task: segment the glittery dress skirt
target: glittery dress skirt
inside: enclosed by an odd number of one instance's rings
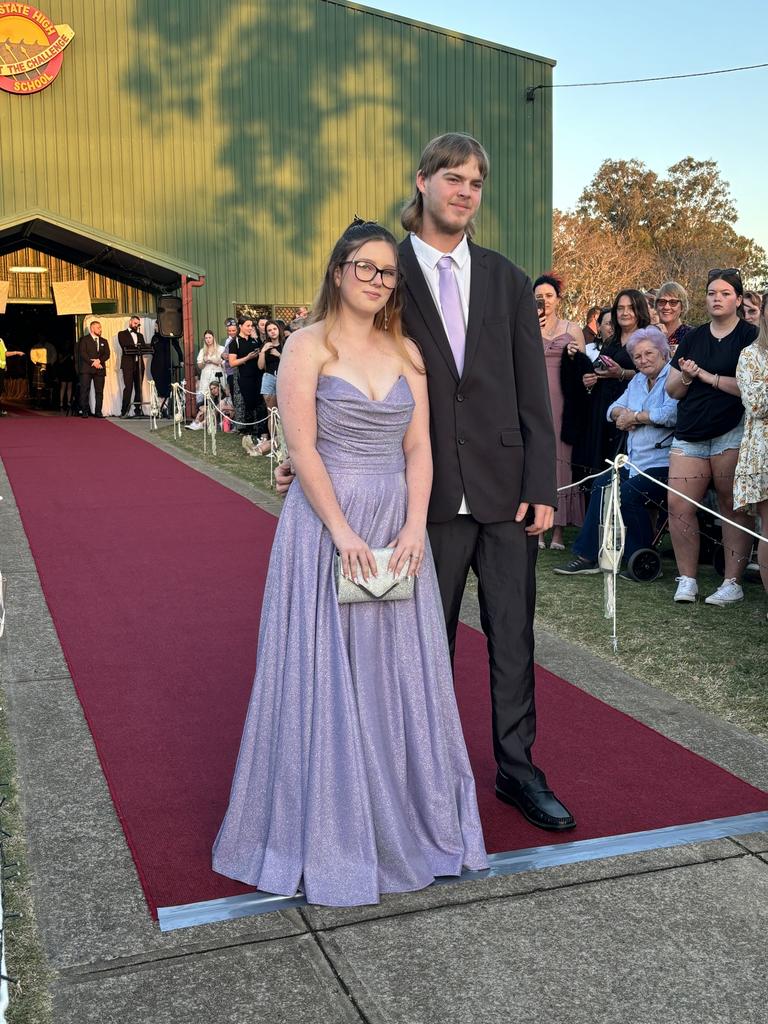
[[[262,608],[256,674],[226,815],[213,848],[214,870],[270,893],[293,895],[301,885],[309,903],[337,906],[377,903],[381,893],[412,891],[429,885],[435,878],[487,866],[474,782],[458,718],[443,615],[431,552],[425,557],[412,601],[338,605],[332,575],[333,542],[296,481],[289,490],[275,536]],[[341,377],[321,376],[317,394],[318,449],[331,478],[338,501],[350,525],[372,548],[387,546],[401,528],[407,511],[402,443],[414,406],[407,379],[400,377],[384,400],[374,402]]]

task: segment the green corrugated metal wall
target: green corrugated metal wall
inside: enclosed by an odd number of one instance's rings
[[[399,209],[410,191],[416,162],[424,142],[444,130],[465,130],[477,136],[491,153],[492,171],[479,220],[478,242],[501,250],[534,274],[549,265],[551,246],[551,92],[538,91],[535,103],[525,102],[526,87],[551,83],[551,65],[546,61],[337,0],[253,0],[218,4],[206,0],[41,0],[41,8],[57,23],[69,23],[77,35],[65,54],[61,75],[47,90],[29,97],[0,93],[0,218],[35,206],[206,268],[208,285],[195,294],[197,332],[231,314],[232,302],[303,302],[312,298],[329,247],[355,212],[384,221],[399,234]]]

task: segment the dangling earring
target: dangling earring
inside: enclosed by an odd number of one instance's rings
[[[386,304],[385,302],[384,313],[384,331],[388,330],[389,319],[387,307],[388,299]]]

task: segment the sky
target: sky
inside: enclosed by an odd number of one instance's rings
[[[739,214],[736,229],[768,249],[768,135],[764,119],[768,96],[768,68],[703,78],[632,85],[554,90],[554,206],[561,209],[571,208],[604,159],[639,159],[658,174],[689,154],[697,160],[714,159],[729,186]],[[577,83],[689,73],[768,62],[768,41],[764,3],[745,0],[730,5],[703,0],[647,0],[643,5],[556,0],[536,4],[514,0],[423,0],[417,4],[398,0],[369,1],[367,5],[557,60],[553,83]]]

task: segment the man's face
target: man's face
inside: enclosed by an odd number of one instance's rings
[[[91,324],[91,333],[97,337],[100,337],[102,333],[102,328],[100,323],[95,322]]]
[[[424,206],[425,226],[437,228],[441,233],[454,234],[464,233],[467,225],[479,208],[482,196],[483,180],[476,158],[472,158],[463,164],[452,168],[442,168],[427,179],[420,171],[416,179],[417,187],[422,194]]]
[[[138,331],[140,325],[140,321],[138,317],[132,317],[129,322],[129,329],[132,331]]]
[[[298,310],[297,314],[297,318],[306,318],[308,314],[307,307],[301,306]]]

